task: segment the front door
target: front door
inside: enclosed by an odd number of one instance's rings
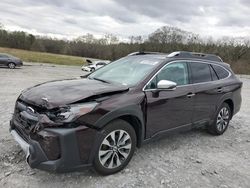
[[[193,99],[194,93],[194,89],[192,85],[189,85],[189,77],[188,70],[186,62],[175,62],[165,66],[150,82],[145,88],[145,92],[147,99],[147,137],[151,137],[157,133],[162,131],[174,129],[181,126],[189,125],[192,123],[192,119],[194,107],[194,103]],[[170,90],[157,90],[157,83],[161,80],[169,80],[177,83],[176,89]]]

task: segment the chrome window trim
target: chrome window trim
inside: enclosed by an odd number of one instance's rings
[[[228,70],[224,67],[216,63],[213,63],[213,61],[205,61],[207,62],[203,61],[195,60],[191,60],[187,59],[189,60],[176,60],[169,62],[162,67],[161,69],[156,72],[144,86],[142,90],[143,91],[155,91],[159,89],[145,89],[148,84],[153,80],[158,73],[168,65],[174,63],[178,63],[182,62],[189,63],[193,62],[202,63],[210,65],[210,64],[213,65],[222,67],[222,68],[228,72],[228,76],[226,78],[215,80],[209,81],[207,82],[195,83],[183,85],[178,86],[177,84],[176,88],[189,86],[203,84],[214,82],[216,82],[224,80],[228,78],[232,75],[231,71]]]

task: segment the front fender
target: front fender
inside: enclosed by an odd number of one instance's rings
[[[97,129],[103,129],[107,124],[113,120],[118,119],[124,116],[130,116],[135,118],[139,121],[139,125],[135,125],[137,126],[141,126],[139,128],[140,131],[139,132],[140,135],[138,135],[140,139],[140,143],[143,141],[145,133],[145,125],[143,112],[140,106],[138,105],[129,105],[109,112],[99,119],[97,121],[94,125]]]

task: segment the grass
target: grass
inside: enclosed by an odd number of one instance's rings
[[[47,63],[63,65],[74,65],[79,66],[85,64],[86,62],[85,58],[76,56],[63,55],[57,54],[47,53],[41,52],[37,52],[25,50],[16,49],[8,48],[4,48],[0,47],[0,53],[7,53],[19,58],[26,62],[32,62]]]
[[[245,60],[241,60],[232,64],[231,65],[232,70],[237,74],[245,74],[249,75],[250,73],[250,65],[249,61]]]

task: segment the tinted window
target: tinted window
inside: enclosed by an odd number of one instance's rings
[[[199,83],[212,81],[210,70],[210,68],[208,64],[204,63],[190,63],[190,66],[192,74],[192,79],[193,83]]]
[[[162,80],[167,80],[175,82],[178,85],[185,85],[189,83],[188,77],[188,73],[187,64],[185,63],[172,63],[163,68],[152,80],[147,86],[146,89],[156,89],[157,85],[158,82]]]
[[[220,80],[221,79],[228,77],[229,74],[228,71],[227,71],[223,68],[219,66],[215,65],[212,65],[212,66],[214,69],[216,73]]]
[[[218,80],[218,77],[215,72],[212,66],[210,64],[210,68],[212,79],[213,81]]]

